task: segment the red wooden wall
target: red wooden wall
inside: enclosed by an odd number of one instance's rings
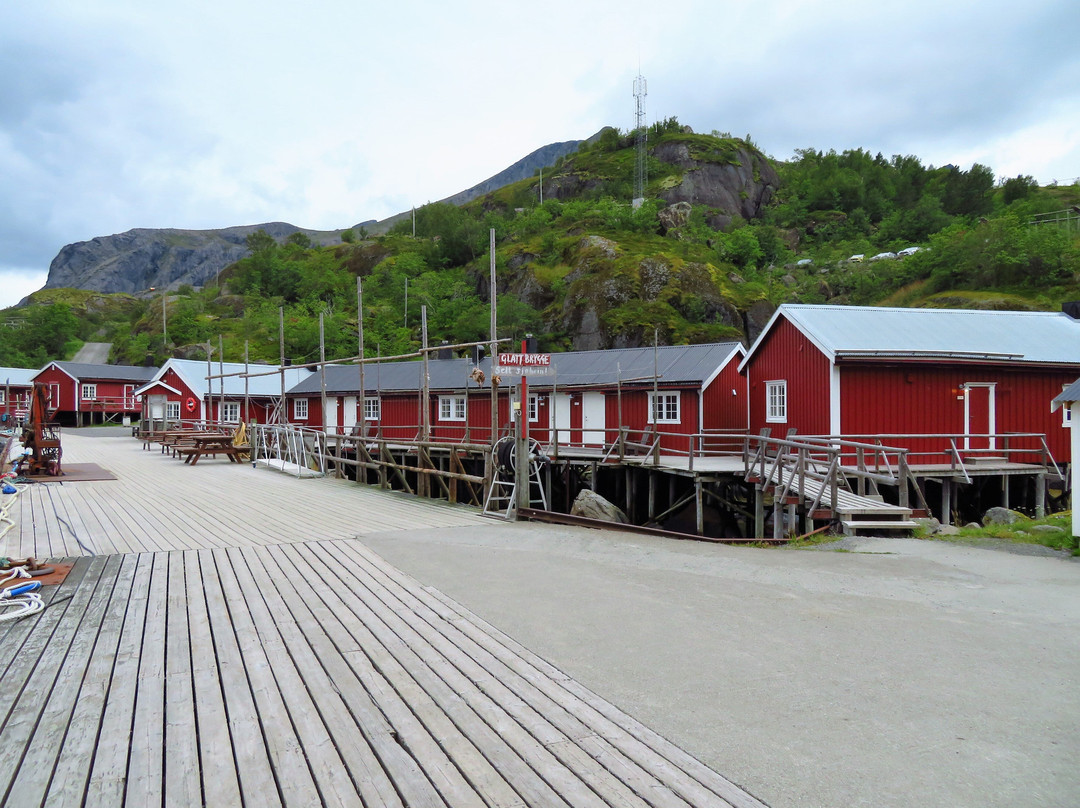
[[[770,333],[758,347],[746,367],[749,386],[749,415],[751,432],[756,434],[763,428],[770,427],[774,437],[783,437],[792,427],[802,434],[829,434],[830,365],[826,356],[819,351],[814,344],[782,316],[776,320]],[[766,381],[787,380],[787,423],[771,423],[766,421]]]
[[[871,366],[845,365],[841,367],[841,425],[843,434],[914,433],[963,433],[965,429],[963,383],[995,383],[995,432],[1037,432],[1045,434],[1052,454],[1059,463],[1070,460],[1070,430],[1062,426],[1062,412],[1050,412],[1050,400],[1077,377],[1076,371],[1008,368],[969,364],[944,367],[940,364],[898,363]],[[941,441],[909,441],[904,444],[914,451],[944,448]],[[910,462],[930,462],[915,457]]]

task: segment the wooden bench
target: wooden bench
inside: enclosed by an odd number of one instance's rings
[[[239,447],[229,446],[181,446],[174,449],[176,457],[183,457],[186,464],[195,465],[201,457],[224,455],[232,462],[241,463]]]

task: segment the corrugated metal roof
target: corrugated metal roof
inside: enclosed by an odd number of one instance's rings
[[[785,316],[824,351],[834,357],[905,356],[966,358],[1031,363],[1080,364],[1080,322],[1061,312],[1031,312],[834,306],[822,305],[784,304],[776,316]]]
[[[1056,405],[1064,403],[1070,403],[1080,401],[1080,379],[1078,379],[1052,400],[1055,406],[1051,409],[1057,409]]]
[[[583,385],[615,385],[620,378],[623,383],[651,383],[654,371],[654,348],[642,348],[560,353],[552,354],[553,376],[530,376],[529,383],[533,389]],[[737,342],[685,346],[661,346],[655,350],[655,365],[662,383],[700,385],[709,379],[726,360],[743,347]],[[365,386],[369,393],[376,391],[415,391],[420,389],[421,360],[405,362],[370,363],[365,366]],[[477,385],[468,378],[474,364],[468,359],[433,360],[429,361],[429,385],[432,390],[458,390]],[[328,366],[326,370],[326,389],[329,394],[355,394],[359,388],[359,371],[356,365]],[[321,392],[319,372],[315,372],[288,391],[294,394],[313,395]],[[490,372],[491,358],[487,358],[479,365],[487,377]],[[503,385],[517,385],[518,378],[504,378]]]
[[[248,395],[256,397],[267,397],[280,396],[281,388],[280,366],[226,362],[210,361],[210,375],[244,373],[246,367],[249,374],[270,374],[248,377]],[[220,378],[210,380],[212,387],[208,387],[207,361],[177,359],[168,359],[155,376],[155,380],[164,376],[170,368],[176,371],[198,397],[202,398],[212,389],[214,396],[219,393]],[[236,399],[242,397],[245,391],[244,378],[240,376],[227,376],[224,380],[224,395]],[[287,367],[285,371],[285,386],[286,390],[313,374],[305,368]]]
[[[80,363],[57,361],[48,364],[57,366],[76,379],[96,379],[139,382],[148,381],[154,377],[158,369],[154,367]]]
[[[33,368],[29,369],[25,368],[0,367],[0,385],[7,383],[12,385],[25,386],[31,386],[33,378],[39,371],[39,369]]]

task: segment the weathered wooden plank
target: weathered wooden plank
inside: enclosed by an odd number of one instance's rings
[[[165,753],[165,664],[168,576],[168,554],[160,553],[152,555],[152,570],[148,584],[145,617],[140,645],[138,675],[134,699],[134,712],[131,729],[131,742],[124,805],[142,806],[160,802],[164,786],[163,757]]]
[[[90,605],[97,581],[105,565],[103,559],[96,559],[88,563],[71,599],[52,608],[54,625],[44,629],[48,641],[38,641],[34,635],[4,680],[6,713],[0,733],[0,802],[4,801],[16,785],[16,778],[24,756],[39,722],[78,628]],[[50,772],[44,772],[46,779]]]
[[[313,569],[327,585],[319,589],[320,594],[333,595],[328,604],[340,618],[349,639],[342,638],[340,647],[346,649],[356,645],[356,651],[342,650],[353,667],[362,676],[381,711],[393,720],[394,727],[410,749],[422,750],[424,731],[434,740],[467,783],[494,808],[511,808],[522,805],[522,800],[492,763],[467,735],[461,732],[446,713],[389,649],[368,627],[374,619],[353,591],[356,582],[336,568],[313,561]],[[304,548],[294,545],[281,547],[283,554],[297,566],[307,566]],[[420,730],[402,716],[399,705],[405,705],[405,712],[414,716]],[[398,653],[408,653],[403,642],[390,638]],[[428,766],[437,765],[437,759],[424,755],[421,761]]]
[[[392,715],[401,721],[403,712],[410,715],[400,730],[385,712],[380,712],[365,681],[350,665],[346,655],[361,653],[358,644],[342,630],[340,616],[326,607],[322,600],[323,586],[295,586],[293,581],[305,581],[304,575],[291,564],[280,547],[258,549],[245,554],[255,554],[266,569],[267,583],[272,580],[299,623],[305,627],[301,635],[290,640],[295,655],[306,656],[300,641],[306,642],[312,659],[322,666],[342,701],[342,707],[352,713],[356,725],[349,731],[362,733],[408,806],[474,805],[479,808],[485,804],[468,785],[426,732],[415,733],[418,724],[407,710],[391,710]],[[334,636],[345,643],[343,648],[334,642]],[[329,709],[334,709],[335,698],[331,695]],[[310,674],[305,672],[305,682],[311,682]],[[394,706],[405,706],[397,698]],[[433,756],[431,762],[423,759],[428,755]],[[439,794],[447,794],[446,802]]]
[[[138,556],[138,561],[124,618],[119,647],[124,651],[116,656],[111,674],[111,682],[87,792],[87,805],[105,807],[123,805],[128,773],[128,759],[132,741],[132,725],[150,584],[154,561],[151,555]]]
[[[235,759],[235,771],[221,792],[224,797],[231,798],[235,779],[238,799],[241,792],[259,796],[261,805],[271,808],[282,805],[281,790],[277,783],[277,774],[272,767],[252,688],[261,684],[260,677],[248,675],[230,611],[221,584],[216,557],[209,551],[185,554],[189,561],[196,559],[199,571],[207,625],[205,637],[194,617],[198,601],[188,600],[193,616],[192,625],[198,630],[192,645],[207,652],[195,656],[196,693],[200,723],[211,723],[227,714],[228,739],[221,738],[215,726],[208,738],[201,730],[204,782],[218,782],[210,777],[217,767],[228,769]],[[220,754],[212,764],[205,759],[216,751]],[[231,743],[231,754],[222,748],[225,742]],[[220,681],[221,692],[215,692],[215,680]],[[196,579],[189,574],[189,585],[194,587]],[[212,640],[212,647],[206,648],[207,639]],[[215,704],[221,699],[221,713]],[[249,664],[256,665],[257,660],[249,660]]]
[[[48,790],[57,758],[67,738],[72,717],[109,601],[120,565],[121,558],[114,557],[93,563],[81,586],[92,590],[85,610],[71,630],[71,639],[64,656],[56,660],[55,678],[50,689],[34,685],[31,697],[42,711],[19,768],[14,777],[19,801],[25,800],[30,805],[42,804]],[[47,671],[48,661],[43,656],[35,673]],[[92,580],[95,567],[100,570],[100,575]],[[54,644],[61,639],[54,635]]]
[[[669,741],[598,696],[481,618],[465,609],[436,589],[425,587],[427,593],[444,604],[452,612],[443,619],[452,620],[471,636],[505,661],[507,665],[522,674],[533,678],[537,686],[554,699],[567,704],[576,704],[576,715],[593,727],[598,734],[659,777],[675,776],[671,767],[686,773],[712,793],[734,806],[753,808],[765,808],[764,804]],[[368,548],[363,550],[383,564]],[[539,676],[529,673],[532,668]]]
[[[120,568],[109,593],[101,592],[98,597],[108,597],[108,605],[95,641],[91,658],[78,695],[78,700],[70,720],[63,746],[55,768],[55,774],[44,803],[51,808],[64,808],[83,805],[107,700],[111,687],[113,669],[138,560],[136,556],[119,557]]]
[[[431,652],[401,616],[396,614],[365,588],[362,582],[363,572],[351,558],[339,553],[338,544],[322,545],[339,566],[358,579],[356,593],[374,618],[368,626],[381,642],[396,653],[399,660],[421,684],[458,727],[476,743],[527,804],[548,805],[602,805],[600,799],[588,792],[576,778],[569,778],[537,741],[524,734],[516,723],[473,684],[458,674],[444,658]],[[538,774],[537,767],[544,767],[544,777]]]
[[[410,612],[417,618],[409,622],[422,637],[490,698],[510,714],[525,730],[550,751],[571,771],[607,802],[623,806],[651,804],[662,808],[686,808],[687,802],[662,787],[656,779],[598,738],[593,730],[578,719],[573,710],[546,697],[529,678],[518,675],[444,618],[445,609],[435,610],[426,604],[418,584],[404,575],[391,580],[376,564],[364,568],[381,589],[379,595],[389,604],[395,600],[403,611]],[[354,551],[356,543],[340,543],[341,550],[363,560],[363,554]]]
[[[226,705],[232,715],[233,686],[248,690],[253,699],[263,741],[281,800],[286,805],[321,805],[322,798],[307,762],[304,749],[273,673],[269,657],[282,652],[280,644],[273,644],[268,636],[266,645],[253,621],[227,551],[215,550],[212,555],[240,655],[247,681],[242,683],[231,676],[226,680],[226,668],[222,668]],[[246,802],[258,803],[267,788],[267,782],[252,782],[241,776],[242,795]],[[237,729],[233,727],[233,739],[237,739]],[[241,699],[247,699],[248,693],[241,692]],[[215,618],[215,635],[218,624]]]
[[[625,806],[645,806],[644,793],[653,805],[664,808],[686,808],[686,803],[661,789],[655,779],[644,777],[630,766],[614,766],[625,776],[627,783],[622,782],[576,743],[592,733],[566,716],[559,722],[560,707],[531,693],[531,684],[523,679],[511,680],[517,692],[498,680],[496,673],[486,670],[466,653],[466,648],[475,654],[479,650],[459,631],[438,618],[415,598],[409,598],[407,587],[387,581],[350,551],[354,543],[338,543],[334,546],[345,555],[360,561],[364,585],[390,609],[409,618],[408,623],[418,640],[449,663],[440,667],[443,677],[468,699],[470,685],[476,688],[486,701],[498,706],[498,711],[487,708],[480,713],[496,721],[501,735],[513,744],[523,759],[574,805],[591,804],[598,796],[603,802]],[[432,617],[446,633],[440,633],[425,620]],[[502,719],[500,712],[504,712],[516,725]],[[627,786],[628,782],[638,788],[637,795]]]
[[[311,660],[309,648],[294,648],[292,643],[303,643],[301,632],[289,610],[289,605],[280,599],[257,559],[246,558],[239,549],[228,552],[238,573],[238,579],[264,647],[271,651],[267,656],[325,804],[354,805],[358,797],[370,805],[401,806],[402,802],[393,785],[349,716],[335,682],[330,682],[321,668]]]
[[[166,805],[196,805],[202,802],[201,758],[196,730],[196,720],[187,596],[186,570],[183,553],[171,553],[166,556],[168,560],[168,582],[165,645],[165,721],[164,792]],[[217,786],[211,781],[208,785],[214,790]]]

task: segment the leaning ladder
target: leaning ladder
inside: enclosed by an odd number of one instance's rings
[[[497,472],[485,500],[483,514],[509,520],[517,510],[516,490],[516,475],[507,480]],[[529,490],[529,507],[540,506],[544,511],[549,508],[540,472],[540,463],[530,459],[528,480]]]

